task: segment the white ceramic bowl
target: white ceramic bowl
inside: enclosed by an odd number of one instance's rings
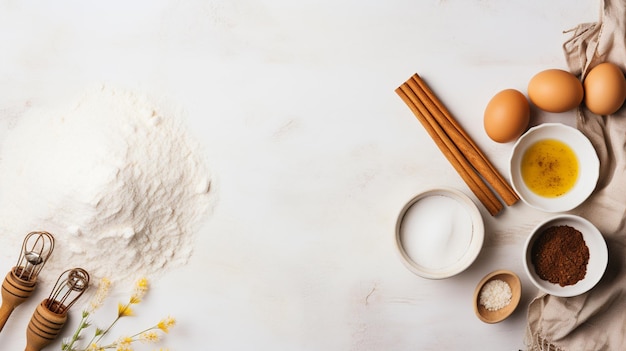
[[[525,270],[532,283],[540,290],[555,296],[566,297],[576,296],[585,293],[595,286],[601,279],[606,269],[608,262],[608,249],[604,238],[598,229],[589,221],[581,217],[567,214],[563,214],[551,218],[537,225],[527,239],[525,244],[523,257]],[[557,284],[544,280],[537,275],[531,259],[531,251],[535,242],[548,227],[566,225],[574,228],[581,232],[586,245],[589,250],[589,260],[587,266],[587,271],[585,277],[573,285],[561,286]]]
[[[484,225],[482,217],[476,205],[470,198],[460,191],[449,188],[438,188],[425,191],[412,198],[401,210],[396,224],[395,235],[396,246],[402,262],[412,272],[422,277],[430,279],[441,279],[453,276],[461,272],[471,265],[481,251],[484,239]]]
[[[581,132],[574,128],[558,123],[544,123],[530,129],[518,139],[514,145],[509,164],[509,169],[512,186],[521,199],[528,205],[546,212],[563,212],[571,210],[581,204],[591,195],[595,188],[598,180],[600,163],[593,145]],[[526,186],[521,174],[521,161],[528,148],[537,142],[546,139],[556,139],[568,145],[574,152],[578,160],[579,168],[578,178],[573,188],[563,195],[556,197],[544,197],[536,194]]]

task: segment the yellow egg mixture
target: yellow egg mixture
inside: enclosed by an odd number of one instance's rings
[[[558,197],[566,193],[573,188],[577,180],[579,172],[578,160],[573,150],[566,144],[558,140],[552,139],[544,139],[537,142],[530,146],[523,156],[521,166],[522,178],[529,189],[538,195],[545,197]]]

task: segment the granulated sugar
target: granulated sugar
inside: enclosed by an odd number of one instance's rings
[[[113,281],[137,279],[140,275],[152,276],[167,269],[185,264],[192,253],[195,232],[211,206],[211,178],[197,143],[184,131],[180,112],[131,92],[102,87],[85,94],[72,108],[58,110],[32,110],[20,118],[15,127],[8,131],[0,150],[0,247],[2,258],[17,260],[24,236],[32,230],[47,230],[57,239],[55,249],[44,271],[48,281],[53,280],[65,269],[82,266],[96,279],[106,276]]]

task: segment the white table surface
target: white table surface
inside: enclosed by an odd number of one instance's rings
[[[214,177],[215,209],[198,234],[195,253],[188,264],[152,282],[151,291],[132,323],[140,327],[171,313],[179,322],[161,344],[173,350],[518,350],[524,347],[526,305],[537,292],[523,272],[521,255],[524,238],[537,223],[549,216],[519,203],[493,219],[480,205],[486,227],[486,240],[480,256],[468,270],[452,278],[434,282],[410,273],[399,261],[393,242],[395,220],[402,206],[416,193],[431,186],[451,186],[476,199],[393,90],[416,71],[424,78],[504,175],[511,144],[497,144],[488,139],[482,127],[482,113],[491,96],[505,87],[525,91],[529,79],[543,68],[566,68],[561,46],[569,35],[562,32],[578,24],[598,20],[599,1],[347,1],[224,0],[220,1],[4,1],[0,2],[0,120],[2,131],[26,103],[43,105],[98,82],[166,96],[187,109],[189,127],[206,149],[206,157]],[[487,325],[475,317],[470,301],[476,284],[485,274],[496,269],[511,269],[522,277],[523,293],[521,304],[512,317],[499,324]],[[28,303],[10,319],[0,337],[0,350],[21,350],[25,345],[24,331],[34,305]],[[534,110],[532,124],[547,120],[574,124],[573,114],[547,115]],[[9,269],[12,262],[0,262],[0,270]],[[60,350],[59,342],[45,350]]]

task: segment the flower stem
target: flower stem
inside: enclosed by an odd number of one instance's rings
[[[87,319],[89,315],[88,311],[84,311],[78,327],[72,336],[70,340],[69,344],[65,345],[63,349],[65,351],[73,351],[74,349],[73,347],[76,342],[80,337],[80,335],[84,329],[88,326]]]

